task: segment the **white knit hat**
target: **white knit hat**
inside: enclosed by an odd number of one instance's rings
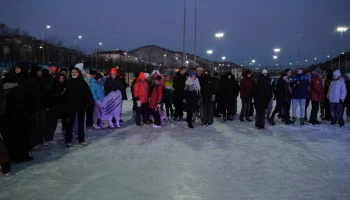
[[[84,64],[83,63],[79,63],[74,66],[80,70],[80,71],[84,71]]]
[[[340,71],[338,70],[337,70],[333,72],[333,76],[335,76],[340,77],[341,75]]]
[[[267,69],[263,69],[262,71],[262,75],[263,74],[267,73],[266,74],[268,73]]]

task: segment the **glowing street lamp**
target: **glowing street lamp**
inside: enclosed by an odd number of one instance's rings
[[[219,39],[219,53],[218,55],[220,58],[221,54],[220,41],[223,36],[224,38],[224,33],[220,32],[218,33],[217,34],[216,32],[215,37]]]
[[[98,46],[102,46],[102,42],[99,42],[97,46],[96,47],[96,66],[95,66],[97,69],[98,55]]]
[[[210,57],[213,52],[212,50],[207,50],[207,54],[209,55],[209,60],[210,62]]]
[[[280,49],[279,48],[275,48],[274,51],[276,54],[280,52]]]
[[[273,56],[273,58],[275,61],[278,57],[277,56]]]
[[[340,32],[340,44],[342,42],[342,38],[343,32],[346,32],[348,28],[346,27],[339,27],[338,26],[337,31]],[[339,68],[340,66],[340,59],[341,55],[339,55]]]

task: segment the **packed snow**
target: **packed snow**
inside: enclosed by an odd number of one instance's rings
[[[188,129],[186,123],[164,122],[161,129],[155,129],[148,125],[137,127],[131,117],[132,101],[124,101],[123,118],[126,123],[119,129],[87,130],[88,147],[79,147],[77,140],[73,147],[68,149],[64,148],[64,141],[59,127],[56,133],[56,140],[59,144],[41,148],[32,153],[34,161],[30,163],[13,165],[10,177],[0,177],[0,200],[30,199],[35,200],[97,200],[171,200],[226,200],[230,199],[245,200],[297,200],[301,199],[334,200],[350,200],[350,125],[346,124],[343,129],[330,127],[329,124],[317,127],[293,125],[288,127],[277,121],[276,127],[266,126],[265,130],[256,129],[253,122],[242,123],[237,120],[225,123],[216,117],[213,128],[203,127],[199,122],[195,122],[195,129]]]

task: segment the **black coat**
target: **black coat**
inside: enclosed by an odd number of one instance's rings
[[[254,100],[254,104],[256,109],[267,109],[269,103],[272,97],[272,92],[271,88],[270,81],[269,77],[262,75],[258,78],[258,79],[256,84],[254,84],[253,91]]]
[[[219,96],[218,101],[223,103],[230,102],[228,103],[233,103],[233,100],[237,98],[238,97],[240,88],[238,83],[234,78],[228,79],[228,75],[231,75],[232,78],[232,75],[230,74],[225,74],[219,82],[219,93],[218,91]]]
[[[186,75],[182,75],[178,72],[174,78],[173,81],[173,86],[175,91],[174,92],[174,96],[173,100],[176,101],[182,101],[184,98],[184,91],[186,79]]]
[[[213,103],[212,98],[213,94],[214,96],[216,92],[216,82],[211,79],[210,75],[203,75],[200,80],[201,90],[202,101],[204,104],[208,104]]]
[[[121,80],[123,84],[123,88],[125,88],[121,91],[122,93],[122,100],[128,100],[128,99],[127,95],[126,90],[128,86],[126,82],[125,78],[121,78]]]
[[[39,108],[40,100],[39,102],[40,96],[39,98],[40,90],[39,86],[36,80],[28,75],[28,73],[24,71],[22,71],[18,76],[17,82],[24,93],[27,103],[29,107],[29,111],[31,115]]]
[[[345,83],[347,91],[347,94],[345,100],[345,105],[350,105],[350,80],[346,80]]]
[[[275,93],[277,102],[284,104],[285,102],[289,102],[292,98],[292,94],[290,88],[289,83],[288,83],[284,80],[281,78],[279,78],[276,86],[276,90]]]
[[[120,77],[118,76],[116,76],[115,79],[112,79],[112,77],[107,78],[105,84],[104,83],[105,96],[107,96],[110,92],[120,90],[120,91],[123,95],[123,91],[125,91],[125,87]]]
[[[47,94],[47,107],[49,108],[56,107],[60,107],[63,109],[65,102],[66,102],[67,94],[66,84],[61,84],[58,80],[59,77],[53,80],[50,86]]]
[[[78,109],[82,109],[86,110],[88,106],[94,105],[94,100],[90,89],[88,85],[84,80],[83,78],[79,77],[77,78],[72,78],[68,80],[66,86],[67,90],[66,107],[68,113],[73,112],[74,112]]]
[[[196,110],[198,104],[201,99],[200,94],[200,93],[196,91],[194,85],[185,85],[184,94],[184,99],[186,102],[186,106],[187,110],[193,109],[191,110]]]

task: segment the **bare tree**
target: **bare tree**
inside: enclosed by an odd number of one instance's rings
[[[58,63],[60,59],[60,48],[63,47],[64,42],[57,37],[58,36],[49,36],[45,41],[45,42],[47,45],[46,52],[47,50],[47,56],[49,60],[49,61]]]

